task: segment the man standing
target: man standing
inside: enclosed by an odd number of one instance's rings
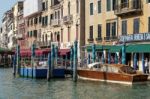
[[[147,58],[146,57],[145,64],[145,73],[149,74],[149,63]]]

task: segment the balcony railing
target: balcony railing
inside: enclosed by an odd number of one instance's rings
[[[35,42],[36,46],[41,47],[50,47],[51,45],[51,41],[37,41]]]
[[[24,37],[23,34],[17,34],[16,37],[17,40],[21,40],[25,38]]]
[[[89,42],[93,42],[95,40],[93,38],[89,38],[88,41]]]
[[[19,21],[18,19],[18,25],[20,25],[25,24],[25,23],[24,19],[20,19]]]
[[[18,16],[23,15],[23,10],[21,10],[18,12]]]
[[[51,9],[57,9],[61,8],[62,4],[61,2],[64,0],[56,0],[59,2],[51,5]]]
[[[131,13],[141,13],[142,11],[142,6],[143,8],[142,4],[142,0],[132,0],[129,2],[127,2],[116,5],[115,10],[115,14],[119,16],[125,15]]]
[[[66,15],[68,16],[64,16],[63,20],[64,24],[71,24],[73,21],[73,15]]]
[[[57,19],[55,19],[51,21],[51,25],[55,27],[56,26],[60,26],[62,21],[63,20]]]
[[[97,43],[98,42],[101,42],[103,40],[101,39],[103,38],[100,37],[96,38]]]
[[[113,41],[118,39],[118,37],[117,36],[114,36],[110,37],[104,37],[104,40],[107,41]]]

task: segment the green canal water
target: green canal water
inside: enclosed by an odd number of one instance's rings
[[[12,75],[12,69],[0,69],[0,99],[150,99],[150,82],[148,82],[145,84],[139,84],[131,86],[116,84],[104,83],[100,82],[96,82],[82,81],[80,80],[76,83],[73,82],[72,79],[58,79],[52,80],[49,82],[46,81],[48,80],[41,80],[22,78],[14,78]]]

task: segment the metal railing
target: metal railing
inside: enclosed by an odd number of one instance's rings
[[[115,14],[118,15],[119,15],[132,12],[138,12],[142,11],[142,6],[143,8],[142,4],[142,0],[131,0],[130,2],[126,2],[116,5],[115,10]]]
[[[55,19],[51,21],[51,25],[55,27],[56,26],[60,26],[61,25],[61,21],[63,20],[60,19]]]
[[[69,24],[73,22],[73,15],[66,15],[68,16],[64,16],[63,19],[64,24]]]
[[[37,41],[35,42],[36,46],[38,46],[40,47],[47,46],[47,47],[51,46],[51,41]]]

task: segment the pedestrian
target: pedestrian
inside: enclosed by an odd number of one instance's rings
[[[147,57],[145,60],[145,73],[149,74],[149,62]]]
[[[111,56],[111,64],[114,64],[115,62],[114,58],[115,57]]]

